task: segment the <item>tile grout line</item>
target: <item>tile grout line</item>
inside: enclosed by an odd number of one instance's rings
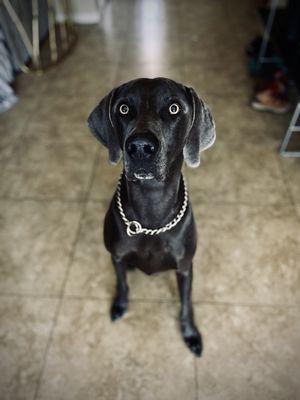
[[[199,387],[198,376],[198,370],[197,359],[198,358],[194,357],[194,373],[195,377],[194,375],[195,393],[195,400],[198,400]]]
[[[272,203],[264,203],[240,201],[215,201],[201,201],[197,204],[206,206],[211,205],[218,207],[227,206],[234,206],[239,205],[249,207],[287,207],[292,205],[290,200],[286,202]],[[29,196],[20,197],[0,196],[0,202],[9,201],[20,202],[24,201],[43,202],[49,202],[54,201],[70,203],[84,203],[87,199],[84,197],[75,198],[61,197],[41,197],[41,198]],[[99,199],[101,198],[92,197],[88,199],[91,202],[97,203],[105,201],[110,202],[111,197]],[[114,185],[117,186],[117,179]],[[112,197],[114,190],[111,195]],[[193,197],[193,193],[191,196]]]
[[[300,216],[298,213],[297,206],[294,198],[293,195],[289,180],[288,176],[287,175],[284,170],[283,166],[282,161],[283,160],[279,159],[279,167],[281,172],[282,178],[284,185],[286,188],[291,204],[296,214],[297,219],[300,221]]]
[[[263,308],[289,308],[291,309],[300,307],[300,301],[296,301],[295,303],[255,303],[239,302],[204,300],[194,300],[192,303],[193,305],[200,306],[233,307]],[[62,298],[65,300],[69,300],[80,301],[85,300],[85,301],[110,302],[112,297],[87,296],[85,295],[81,296],[79,295],[65,294],[62,296],[58,294],[51,294],[47,295],[26,293],[0,293],[0,298],[8,298],[31,299],[51,299],[58,300]],[[130,304],[179,304],[180,300],[176,297],[168,299],[147,299],[137,298],[129,299]]]
[[[234,206],[238,205],[245,206],[250,208],[263,207],[267,208],[268,207],[286,208],[287,207],[294,206],[296,202],[290,200],[287,202],[272,203],[244,202],[240,201],[232,202],[223,201],[225,202],[205,201],[197,203],[202,206],[210,206],[210,205],[218,207],[229,206]],[[19,198],[6,196],[0,197],[0,203],[9,201],[18,202],[23,202],[30,201],[40,203],[54,202],[75,203],[83,203],[87,201],[87,198],[85,197],[76,198],[56,197],[46,197],[42,198],[27,196],[21,197]],[[89,197],[88,201],[94,203],[101,203],[105,202],[109,204],[111,197],[104,199]],[[117,186],[117,179],[116,184]]]
[[[27,202],[25,201],[32,202],[40,203],[55,202],[72,203],[76,203],[81,204],[79,203],[84,203],[87,201],[86,197],[75,198],[53,197],[47,197],[41,198],[28,196],[20,197],[21,198],[13,197],[6,196],[4,197],[0,197],[0,202]]]
[[[98,159],[98,152],[94,156],[94,160],[90,177],[86,193],[86,199],[82,206],[81,212],[78,223],[71,249],[63,281],[61,286],[60,293],[57,298],[58,302],[53,319],[48,339],[45,350],[41,368],[36,384],[33,400],[36,400],[38,397],[38,393],[40,388],[46,365],[49,351],[53,338],[54,333],[63,302],[65,289],[69,274],[72,264],[74,258],[75,252],[82,228],[83,220],[86,214],[88,202],[89,193],[90,193],[95,174],[96,167]]]
[[[300,306],[300,302],[290,303],[256,303],[238,302],[234,302],[202,300],[194,300],[191,304],[198,306],[204,305],[205,306],[209,305],[213,306],[238,307],[261,308],[296,308]],[[39,299],[54,299],[58,300],[62,298],[59,294],[48,295],[24,293],[23,294],[17,293],[0,293],[0,298]],[[134,298],[129,300],[130,303],[141,304],[179,304],[180,300],[176,297],[168,299],[150,299]],[[84,296],[67,294],[68,295],[63,295],[63,299],[68,300],[80,301],[84,300],[88,301],[107,302],[111,302],[111,297]]]

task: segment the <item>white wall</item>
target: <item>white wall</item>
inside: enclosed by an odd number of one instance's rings
[[[104,2],[104,0],[70,0],[70,5],[71,17],[74,22],[82,24],[91,24],[99,22],[99,9],[97,6],[98,3],[100,7]],[[59,21],[63,20],[63,15],[57,3],[57,20]]]

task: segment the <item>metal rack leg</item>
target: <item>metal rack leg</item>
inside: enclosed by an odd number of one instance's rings
[[[68,41],[69,37],[68,36],[68,31],[67,26],[68,22],[67,20],[68,10],[66,2],[66,0],[63,0],[61,3],[63,16],[63,20],[59,26],[60,31],[62,48],[67,50],[69,42]]]
[[[29,55],[32,57],[33,53],[33,47],[29,37],[20,19],[15,10],[11,4],[9,0],[3,0],[3,4],[6,9],[7,12],[15,26],[20,36]],[[17,49],[19,61],[21,65],[21,70],[24,72],[28,72],[28,67],[23,64],[22,55],[20,55],[20,52],[17,46]]]
[[[280,149],[280,153],[282,156],[291,157],[300,157],[300,151],[286,151],[286,149],[289,143],[292,134],[297,132],[300,133],[300,125],[296,125],[300,115],[300,102],[299,102],[296,107],[290,123],[288,129],[284,138]]]
[[[49,38],[50,52],[50,56],[51,62],[56,62],[58,57],[57,47],[56,38],[55,16],[55,12],[54,7],[53,0],[48,0],[48,20]]]
[[[32,48],[33,46],[32,60],[36,68],[39,69],[41,68],[40,50],[39,35],[39,7],[38,0],[32,0]]]
[[[258,57],[258,64],[261,64],[271,62],[274,60],[271,58],[266,58],[265,55],[266,54],[267,46],[269,41],[272,28],[279,0],[272,0],[270,7],[270,10],[263,36],[263,38]]]

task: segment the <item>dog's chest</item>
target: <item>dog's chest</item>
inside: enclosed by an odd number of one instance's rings
[[[178,264],[178,248],[175,250],[173,242],[168,240],[160,240],[155,237],[144,237],[137,240],[131,251],[127,254],[125,258],[128,265],[137,268],[141,270],[145,273],[150,275],[154,274],[171,269],[176,269]]]

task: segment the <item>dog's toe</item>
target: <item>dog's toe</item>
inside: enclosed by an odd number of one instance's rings
[[[198,357],[200,357],[202,353],[203,347],[202,341],[200,333],[197,332],[197,333],[193,335],[188,337],[184,337],[184,340],[189,349]]]
[[[112,305],[110,312],[110,315],[111,319],[113,322],[119,319],[126,313],[127,309],[127,304],[117,302],[116,300]]]

